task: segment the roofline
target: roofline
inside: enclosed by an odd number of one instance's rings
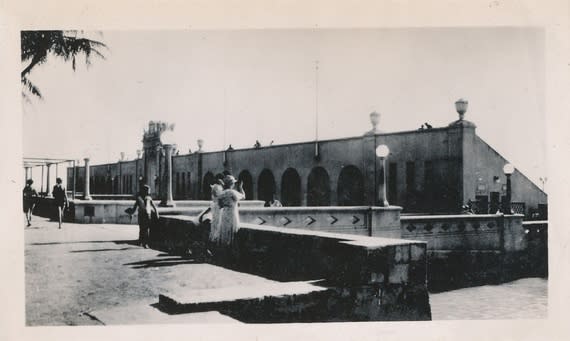
[[[172,156],[175,157],[181,157],[202,154],[202,155],[219,153],[226,152],[248,151],[253,150],[269,149],[273,148],[290,146],[306,144],[312,144],[316,142],[322,143],[323,142],[332,142],[352,140],[357,140],[373,136],[382,136],[401,135],[415,133],[427,133],[431,132],[448,130],[450,127],[439,127],[437,128],[433,128],[422,130],[410,130],[394,132],[383,132],[371,135],[365,135],[323,140],[313,141],[296,142],[280,144],[276,144],[268,146],[262,146],[258,148],[253,147],[241,148],[236,148],[232,150],[222,150],[202,152],[194,152],[190,154],[183,154]]]
[[[534,182],[534,181],[529,178],[522,172],[516,167],[515,168],[515,172],[516,172],[521,175],[532,184],[541,192],[545,195],[548,196],[548,194],[540,188],[540,186]],[[508,163],[512,163],[508,160],[501,154],[489,144],[479,136],[476,134],[475,136],[490,149],[498,155],[504,160]]]
[[[253,147],[243,148],[237,148],[230,151],[226,150],[195,152],[187,154],[173,155],[173,158],[179,158],[197,155],[209,155],[218,153],[229,152],[231,153],[236,152],[257,150],[277,148],[307,144],[312,144],[316,142],[322,143],[354,140],[358,140],[370,137],[376,137],[422,133],[430,133],[449,130],[455,127],[444,126],[446,127],[437,127],[421,130],[417,129],[413,130],[408,130],[393,132],[384,132],[368,135],[364,135],[323,140],[314,141],[292,142],[293,143],[276,144],[269,146],[264,146],[257,148]],[[93,165],[99,167],[109,165],[116,165],[120,162],[134,162],[137,160],[130,160],[128,161],[118,161],[115,163],[108,163]],[[85,168],[83,166],[77,168]]]

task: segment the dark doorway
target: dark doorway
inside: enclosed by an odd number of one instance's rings
[[[201,196],[202,200],[210,200],[211,198],[211,185],[214,184],[215,179],[214,175],[210,172],[207,172],[204,176],[202,186],[202,194]]]
[[[434,176],[433,161],[424,161],[424,185],[423,192],[421,197],[422,201],[421,205],[423,208],[424,212],[433,213],[434,211],[434,199],[435,201],[434,192]]]
[[[315,167],[308,176],[307,203],[308,206],[330,206],[330,183],[329,176],[325,169],[321,167]]]
[[[498,192],[490,192],[490,204],[489,213],[494,214],[499,210],[500,206],[500,193]]]
[[[284,173],[282,177],[281,188],[282,188],[281,197],[282,204],[285,206],[301,206],[301,180],[299,175],[297,171],[292,168],[288,168]]]
[[[246,196],[246,200],[253,200],[253,182],[251,174],[246,169],[239,174],[238,178],[243,184],[243,188]]]
[[[406,207],[407,212],[415,212],[419,209],[418,204],[419,194],[416,188],[416,169],[414,161],[406,162]]]
[[[276,188],[274,177],[272,173],[269,169],[264,169],[259,176],[258,181],[258,199],[263,201],[267,203],[271,201],[276,191],[275,186]]]
[[[338,197],[338,206],[358,206],[364,204],[364,181],[362,173],[357,167],[351,165],[343,168],[339,176],[337,189]]]
[[[489,210],[489,197],[486,195],[478,195],[477,197],[476,195],[475,213],[480,214],[487,214]]]

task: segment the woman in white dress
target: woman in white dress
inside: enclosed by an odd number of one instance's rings
[[[211,187],[211,197],[212,201],[210,205],[212,218],[211,220],[210,229],[209,240],[214,246],[218,244],[220,240],[220,229],[221,231],[220,222],[220,208],[218,198],[223,190],[223,174],[216,174],[216,181]]]
[[[231,246],[233,243],[235,234],[239,228],[239,214],[237,206],[239,200],[244,200],[245,195],[241,181],[237,184],[237,191],[236,188],[236,179],[231,175],[226,175],[224,178],[224,190],[218,197],[219,204],[221,209],[220,226],[220,236],[219,243],[223,246]]]

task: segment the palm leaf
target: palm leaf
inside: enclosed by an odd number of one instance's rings
[[[36,66],[46,62],[49,54],[62,58],[66,62],[71,61],[71,66],[74,71],[76,70],[76,57],[81,54],[85,54],[85,63],[88,67],[91,63],[91,56],[94,55],[105,60],[105,56],[100,51],[101,48],[108,48],[104,43],[94,40],[86,38],[77,38],[77,31],[21,31],[21,58],[22,62],[29,62],[28,66],[21,72],[22,85],[36,96],[42,98],[38,88],[31,83],[26,75]]]

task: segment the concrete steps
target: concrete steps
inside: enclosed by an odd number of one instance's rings
[[[165,312],[173,314],[184,314],[211,311],[218,311],[225,315],[231,316],[242,322],[259,323],[304,322],[322,319],[322,314],[327,311],[326,306],[331,295],[332,290],[312,284],[314,282],[276,282],[246,287],[241,286],[199,290],[182,290],[175,292],[160,294],[158,308]]]

